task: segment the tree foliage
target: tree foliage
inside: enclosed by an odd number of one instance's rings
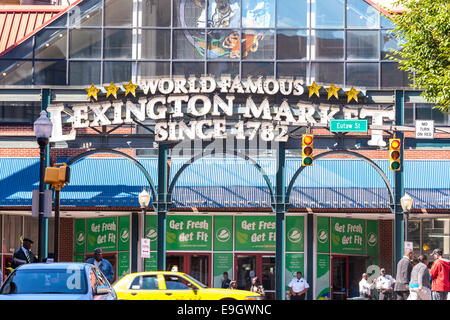
[[[389,56],[391,59],[399,62],[399,68],[414,76],[412,87],[423,90],[422,96],[429,102],[434,104],[443,112],[449,112],[450,104],[450,0],[398,0],[395,4],[405,8],[401,14],[392,14],[391,18],[397,27],[393,30],[395,37],[400,41],[400,49]]]

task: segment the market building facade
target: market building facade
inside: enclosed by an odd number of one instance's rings
[[[301,270],[313,289],[308,292],[310,299],[343,299],[358,295],[358,283],[363,272],[378,273],[381,266],[393,274],[403,240],[402,220],[406,217],[399,207],[399,198],[407,193],[414,199],[408,222],[407,241],[412,241],[415,251],[428,253],[437,246],[450,256],[449,120],[447,115],[438,112],[420,98],[420,92],[408,90],[408,78],[387,55],[399,46],[390,31],[394,26],[375,2],[359,0],[301,1],[237,0],[164,1],[82,0],[56,12],[22,12],[19,19],[15,10],[0,9],[3,27],[0,58],[0,161],[2,165],[0,204],[1,266],[4,275],[22,237],[38,238],[38,218],[32,216],[32,192],[39,184],[39,152],[32,124],[44,109],[54,125],[46,155],[47,166],[65,162],[71,169],[70,183],[61,189],[59,231],[54,241],[55,215],[44,219],[46,241],[43,256],[53,253],[58,242],[58,261],[84,261],[100,246],[115,268],[116,277],[139,270],[169,269],[174,265],[210,286],[219,287],[225,270],[245,290],[253,276],[259,276],[270,300],[276,297],[279,282],[284,286]],[[401,175],[389,169],[388,140],[393,137],[402,137]],[[314,135],[313,164],[302,167],[302,134]],[[416,139],[414,127],[419,120],[434,120],[433,139]],[[347,120],[368,125],[365,130],[331,129],[332,120]],[[140,238],[150,238],[150,258],[140,259]],[[146,212],[139,205],[138,194],[145,188],[152,197]],[[18,26],[37,17],[40,22],[24,32]]]

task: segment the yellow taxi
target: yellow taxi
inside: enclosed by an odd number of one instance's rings
[[[114,290],[115,290],[118,300],[261,300],[261,295],[250,291],[209,288],[194,278],[185,273],[166,271],[156,271],[154,272],[148,272],[132,273],[124,276],[113,285]]]

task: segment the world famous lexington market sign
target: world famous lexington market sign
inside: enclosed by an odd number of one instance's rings
[[[358,98],[364,95],[353,87],[347,91],[332,84],[328,87],[319,86],[314,82],[308,86],[299,79],[276,79],[272,77],[249,77],[243,81],[239,77],[223,76],[217,80],[211,76],[193,77],[185,78],[158,78],[141,81],[138,85],[131,82],[117,86],[113,83],[103,89],[97,88],[93,85],[87,88],[87,102],[71,105],[51,105],[47,108],[53,125],[52,142],[72,140],[76,139],[76,129],[81,128],[128,124],[150,120],[154,122],[155,142],[167,141],[174,142],[190,139],[210,140],[215,139],[226,139],[230,134],[238,139],[253,139],[257,136],[264,141],[288,141],[288,126],[318,126],[327,127],[332,119],[368,119],[372,125],[383,125],[383,121],[393,121],[395,116],[393,105],[379,110],[378,106],[368,106],[358,103]],[[384,146],[381,130],[372,130],[369,145]],[[70,130],[63,131],[63,117]]]

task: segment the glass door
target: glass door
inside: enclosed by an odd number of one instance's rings
[[[173,267],[177,266],[178,272],[186,272],[185,269],[184,263],[185,259],[184,255],[167,255],[166,258],[166,265],[167,271],[171,271]]]
[[[348,295],[348,257],[336,256],[332,256],[331,265],[332,263],[332,275],[331,280],[332,278],[331,289],[331,300],[346,300]]]
[[[261,276],[262,280],[262,284],[264,288],[265,294],[265,299],[274,300],[275,298],[275,257],[273,256],[263,256],[262,259],[262,274]]]
[[[251,279],[256,276],[256,263],[257,259],[256,255],[237,255],[236,260],[236,277],[238,289],[245,290],[249,290],[251,286]]]
[[[209,264],[210,266],[209,260],[210,260],[208,255],[193,255],[191,256],[190,257],[190,275],[204,284],[208,286],[209,286],[210,273],[209,272]]]

